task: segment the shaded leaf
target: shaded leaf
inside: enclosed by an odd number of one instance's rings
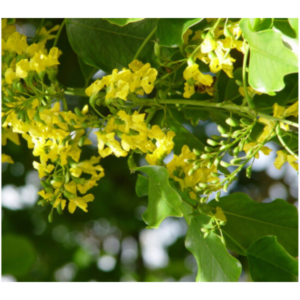
[[[189,109],[185,109],[184,111],[184,115],[187,120],[189,120],[192,125],[195,126],[199,123],[200,120],[205,121],[208,119],[209,119],[209,113],[204,109],[205,110]]]
[[[227,247],[234,251],[244,255],[246,254],[246,250],[253,242],[266,235],[276,235],[279,243],[293,256],[298,256],[298,212],[296,207],[281,199],[277,199],[269,203],[259,203],[254,201],[245,194],[243,193],[234,193],[228,196],[220,198],[220,202],[212,201],[208,204],[213,207],[221,207],[226,217],[227,221],[226,225],[221,227],[225,238]]]
[[[278,92],[275,96],[271,96],[266,94],[259,95],[255,95],[253,101],[257,110],[269,114],[267,113],[273,114],[273,105],[276,103],[280,105],[281,106],[285,106],[290,103],[294,103],[295,101],[298,97],[298,73],[297,73],[286,75],[284,79],[285,83],[285,87],[282,91]]]
[[[116,68],[121,69],[125,67],[127,68],[129,63],[133,60],[135,54],[148,35],[155,27],[157,23],[157,19],[148,19],[134,23],[130,23],[123,27],[121,27],[114,25],[103,19],[67,19],[66,24],[68,36],[70,42],[73,49],[82,59],[86,64],[97,67],[97,68],[109,73]],[[151,55],[153,55],[153,42],[149,41],[145,46],[140,54],[139,59],[144,62],[151,62]]]
[[[138,176],[135,189],[136,191],[137,196],[140,197],[146,196],[148,195],[149,183],[149,179],[142,175],[138,174]]]
[[[143,20],[143,18],[103,18],[108,21],[112,24],[118,25],[119,26],[123,26],[128,24],[129,23],[137,22],[141,20]]]
[[[196,281],[209,282],[223,282],[238,281],[241,271],[241,266],[238,260],[230,255],[222,242],[220,237],[212,232],[205,238],[201,228],[207,228],[210,218],[204,215],[193,217],[189,226],[185,243],[187,249],[193,254],[197,261],[198,269]]]
[[[254,242],[247,250],[247,254],[251,276],[254,281],[283,282],[298,281],[298,260],[290,256],[282,246],[277,242],[277,238],[274,236],[266,236]]]
[[[182,201],[180,197],[176,191],[170,186],[169,181],[169,176],[168,172],[165,167],[155,166],[146,166],[135,169],[145,173],[149,176],[149,185],[148,194],[149,200],[147,209],[143,215],[144,221],[148,224],[147,228],[158,228],[161,222],[166,218],[170,216],[178,217],[182,217],[183,215],[180,208]]]
[[[36,259],[36,252],[31,243],[28,239],[22,236],[14,235],[3,235],[2,240],[2,274],[9,274],[17,277],[26,275],[30,270],[32,266]]]
[[[87,83],[96,72],[98,69],[93,66],[88,65],[85,63],[83,61],[79,56],[78,58],[78,62],[83,75],[86,82]]]
[[[275,18],[274,21],[274,27],[281,31],[282,33],[283,34],[291,38],[296,38],[296,36],[295,32],[290,25],[290,24],[287,18]]]
[[[230,78],[226,87],[225,96],[225,101],[235,101],[243,99],[243,98],[239,91],[239,87],[236,82],[236,80],[238,80],[242,82],[242,68],[237,68],[233,73],[234,78]]]
[[[251,27],[253,31],[260,31],[268,29],[273,25],[273,19],[271,18],[250,18],[249,21]]]
[[[157,36],[160,45],[170,47],[178,47],[182,45],[183,45],[184,39],[183,41],[183,36],[187,29],[194,25],[198,23],[203,19],[199,18],[187,18],[183,19],[177,18],[164,18],[158,20],[156,37]]]
[[[182,147],[185,145],[189,146],[189,147],[192,152],[192,149],[203,150],[204,148],[204,144],[191,133],[186,129],[178,122],[174,119],[169,119],[169,121],[170,129],[176,133],[176,135],[173,139],[174,144],[174,148],[173,150],[176,155],[180,155]]]
[[[295,37],[297,41],[298,39],[298,24],[299,26],[298,22],[299,22],[298,18],[289,18],[288,20],[290,24],[290,25],[294,31],[296,35]]]
[[[252,31],[249,26],[249,19],[241,19],[240,26],[243,32],[244,38],[248,41],[250,49],[249,78],[249,84],[256,90],[267,93],[283,90],[284,86],[284,81],[283,79],[285,75],[298,72],[298,60],[296,54],[294,53],[284,46],[281,38],[281,34],[272,30],[267,30],[256,33]]]

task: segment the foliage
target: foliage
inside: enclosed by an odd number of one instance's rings
[[[48,219],[52,223],[55,211],[60,215],[67,209],[71,214],[80,209],[87,213],[88,203],[98,198],[98,194],[87,192],[105,180],[105,162],[108,156],[127,157],[129,170],[138,174],[135,193],[140,197],[148,196],[148,205],[142,217],[149,228],[158,228],[163,220],[169,217],[184,217],[188,225],[185,247],[194,255],[198,266],[197,281],[238,281],[241,271],[241,264],[234,256],[239,255],[247,257],[252,278],[256,281],[297,281],[298,231],[298,215],[295,207],[281,199],[268,203],[256,202],[243,193],[234,193],[224,197],[220,197],[246,168],[246,178],[251,178],[252,164],[262,151],[267,156],[272,150],[264,145],[271,140],[281,147],[274,162],[275,167],[280,169],[286,161],[298,171],[298,122],[298,57],[293,47],[298,40],[298,20],[256,19],[197,19],[65,19],[61,24],[50,29],[40,24],[34,37],[30,38],[17,32],[13,21],[2,20],[2,142],[4,153],[9,142],[23,146],[25,140],[34,157],[33,167],[38,171],[43,189],[38,194],[42,197],[37,203],[42,206],[52,206]],[[70,87],[57,70],[65,63],[66,55],[57,46],[64,25],[71,46],[69,50],[81,71],[81,85]],[[21,276],[32,263],[35,254],[25,242],[16,237],[3,238],[3,248],[8,243],[24,243],[24,267],[17,276]],[[217,125],[218,135],[207,136],[196,129],[199,121],[211,120]],[[3,271],[14,274],[21,253],[6,253],[9,263]],[[14,153],[2,154],[2,163],[14,163]],[[92,82],[92,78],[98,69],[107,73],[103,77]],[[98,153],[91,152],[92,136],[97,140]],[[143,156],[148,164],[138,167],[137,158]],[[76,104],[75,97],[84,97],[82,105]],[[88,258],[81,261],[82,265],[90,263]]]

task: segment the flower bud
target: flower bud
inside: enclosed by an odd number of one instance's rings
[[[202,155],[201,154],[201,152],[199,150],[195,149],[193,149],[193,153],[197,155],[198,156]]]
[[[230,166],[230,164],[224,161],[220,161],[220,165],[226,168]]]
[[[250,166],[246,168],[246,176],[247,178],[251,178],[252,167],[250,164]]]
[[[219,143],[211,139],[207,139],[207,143],[212,146],[218,146],[219,144]]]
[[[206,152],[214,152],[216,149],[213,148],[208,146],[205,146],[204,149]]]
[[[220,193],[220,191],[218,192],[217,193],[215,197],[215,199],[218,203],[220,199],[220,197],[221,191]]]
[[[214,165],[217,167],[219,164],[221,160],[221,157],[219,157],[214,160]]]
[[[49,215],[48,214],[48,219],[49,223],[52,223],[53,221],[53,211],[52,209]]]
[[[204,183],[199,183],[198,186],[203,189],[207,188],[208,185]]]
[[[63,193],[66,198],[71,199],[75,198],[77,196],[75,194],[71,193],[66,190],[64,190]]]
[[[226,134],[227,132],[227,130],[221,126],[219,125],[218,124],[217,129],[221,134]]]
[[[234,165],[239,164],[245,160],[245,158],[234,158],[236,159],[232,159],[230,162],[230,164]]]
[[[228,124],[228,125],[232,127],[236,127],[240,125],[239,124],[238,120],[237,120],[233,118],[229,118],[224,121]]]
[[[251,125],[252,123],[252,121],[246,118],[241,118],[240,121],[242,124],[247,125]]]
[[[201,159],[207,160],[205,159],[210,159],[211,155],[207,154],[203,154],[201,155]]]
[[[195,171],[193,168],[189,170],[188,175],[189,176],[191,176]]]
[[[80,117],[84,117],[84,116],[78,107],[76,107],[74,111],[76,115]]]
[[[228,182],[224,184],[223,188],[224,192],[227,192],[229,184]]]

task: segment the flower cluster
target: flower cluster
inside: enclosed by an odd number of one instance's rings
[[[195,58],[201,60],[203,63],[208,64],[211,72],[216,73],[222,70],[231,78],[233,78],[233,63],[236,61],[230,55],[231,49],[236,49],[239,51],[244,52],[244,41],[239,40],[241,33],[238,22],[232,22],[228,21],[223,27],[219,25],[207,32],[199,30],[196,31],[191,39],[191,42],[196,41],[200,43],[200,47],[198,51],[195,55]],[[190,98],[195,92],[195,86],[199,92],[205,92],[213,96],[213,75],[200,73],[198,63],[197,65],[193,58],[189,62],[188,66],[184,72],[184,77],[186,81],[184,89],[185,91],[183,96],[186,98]],[[184,37],[186,43],[188,43],[188,38],[192,35],[193,31],[188,29]]]
[[[111,116],[104,129],[95,133],[98,141],[98,150],[101,157],[105,157],[112,154],[118,157],[122,157],[127,156],[128,152],[132,150],[141,153],[146,153],[146,159],[150,165],[156,165],[162,164],[163,159],[172,151],[174,144],[172,140],[175,135],[175,133],[171,131],[164,133],[162,129],[157,125],[150,127],[148,127],[144,120],[145,118],[145,114],[139,114],[136,110],[131,116],[124,111],[120,110],[116,116]]]
[[[48,40],[46,35],[41,42],[28,45],[26,36],[16,31],[15,25],[7,25],[7,20],[3,18],[2,23],[2,59],[3,63],[2,68],[2,72],[4,75],[5,82],[3,86],[10,85],[28,77],[31,78],[25,81],[27,82],[31,81],[36,72],[37,74],[48,71],[49,74],[58,64],[59,66],[58,58],[61,54],[61,52],[58,48],[54,47],[50,49],[49,54],[45,46],[45,42]]]
[[[188,146],[184,145],[179,156],[175,155],[171,161],[167,165],[168,172],[170,177],[180,184],[182,190],[186,189],[190,191],[190,196],[192,199],[196,199],[196,194],[203,191],[210,184],[210,190],[213,191],[215,186],[220,182],[217,172],[217,167],[214,165],[209,165],[209,162],[207,160],[197,161],[197,155],[193,152],[191,152]]]
[[[156,79],[158,72],[148,63],[144,64],[137,60],[135,60],[129,64],[129,69],[123,68],[122,71],[118,71],[118,69],[114,69],[111,75],[104,76],[102,79],[97,80],[90,85],[86,90],[86,94],[89,96],[95,95],[104,88],[106,88],[105,100],[117,98],[121,99],[126,101],[129,93],[135,93],[139,95],[150,94],[154,87],[154,83]]]

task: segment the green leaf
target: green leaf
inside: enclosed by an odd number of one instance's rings
[[[295,37],[298,42],[298,18],[289,18],[288,20],[290,24],[290,25],[294,31],[296,35],[296,37]]]
[[[282,32],[282,34],[283,34],[291,38],[295,38],[296,36],[295,32],[290,25],[290,24],[287,18],[277,18],[275,19],[274,20],[274,27]]]
[[[2,274],[10,274],[17,277],[26,275],[30,270],[32,266],[36,259],[36,252],[31,243],[28,239],[22,236],[7,234],[8,235],[3,235],[2,240]]]
[[[212,232],[205,238],[201,228],[208,228],[208,225],[210,218],[204,215],[193,217],[189,226],[185,243],[187,249],[193,254],[196,259],[198,267],[198,271],[196,281],[209,282],[225,282],[238,281],[241,271],[241,266],[238,260],[230,255],[222,242],[220,237]]]
[[[227,219],[226,225],[221,227],[225,238],[227,247],[232,250],[244,255],[246,254],[246,250],[253,242],[266,235],[273,235],[277,236],[279,243],[293,256],[298,256],[298,212],[296,207],[281,199],[277,199],[269,203],[262,203],[256,202],[243,193],[234,193],[228,196],[220,198],[220,202],[212,201],[208,204],[213,207],[221,207]]]
[[[128,24],[129,23],[137,22],[141,20],[143,20],[143,18],[102,18],[108,21],[112,24],[118,25],[119,26],[123,26]]]
[[[236,80],[238,80],[242,82],[242,68],[237,68],[233,73],[234,78],[230,78],[226,87],[225,96],[225,101],[235,101],[235,104],[237,100],[241,100],[243,98],[239,92],[239,87],[236,82]]]
[[[277,238],[274,236],[266,236],[254,242],[247,250],[247,254],[251,276],[254,281],[271,282],[285,282],[298,281],[298,260],[290,256],[282,246],[277,242]]]
[[[176,155],[180,155],[182,147],[185,145],[189,146],[189,147],[192,152],[192,149],[203,150],[204,148],[204,144],[191,133],[186,129],[178,122],[174,119],[169,119],[168,122],[169,120],[170,129],[175,132],[176,136],[173,139],[174,144],[174,148],[173,150]]]
[[[205,110],[185,109],[184,112],[184,117],[188,120],[190,120],[190,123],[194,126],[196,126],[199,122],[200,120],[205,121],[208,119],[209,119],[209,113]]]
[[[158,20],[156,37],[157,36],[160,45],[168,47],[178,47],[182,45],[183,45],[184,39],[183,41],[183,36],[187,29],[198,23],[203,19],[199,18],[187,18],[183,19],[177,18],[164,18]]]
[[[83,61],[79,56],[78,58],[78,62],[84,78],[86,82],[86,86],[87,85],[92,76],[96,73],[98,69],[93,66],[88,65],[85,63]]]
[[[149,179],[142,175],[138,174],[138,176],[135,189],[136,191],[137,196],[140,197],[146,196],[148,195],[149,183]]]
[[[248,41],[250,49],[249,78],[249,83],[254,89],[264,93],[268,93],[282,90],[284,87],[284,81],[283,79],[285,75],[298,72],[298,60],[297,55],[283,45],[281,33],[271,30],[267,30],[256,33],[252,31],[249,26],[249,19],[242,19],[240,23],[240,28],[241,28],[245,39]]]
[[[271,18],[250,18],[249,21],[250,25],[252,30],[258,32],[256,31],[260,31],[268,29],[273,25],[273,19]]]
[[[141,45],[150,33],[155,27],[157,23],[157,19],[148,19],[135,23],[130,23],[123,27],[111,24],[108,21],[99,19],[67,19],[66,24],[68,36],[71,45],[76,54],[81,57],[86,64],[90,65],[109,73],[116,68],[121,69],[125,67],[127,68],[129,63],[133,60],[135,54]],[[146,62],[151,62],[151,58],[153,54],[153,42],[149,41],[142,50],[139,56],[139,60]]]
[[[173,189],[178,193],[183,201],[180,207],[181,210],[188,225],[190,223],[192,216],[189,214],[192,214],[194,210],[193,205],[195,208],[198,203],[197,201],[190,198],[189,193],[187,190],[182,191],[180,185],[175,181],[171,179],[170,180],[170,184]]]
[[[146,166],[135,169],[145,173],[149,176],[149,188],[148,193],[149,197],[149,201],[147,209],[143,215],[144,221],[148,224],[147,228],[158,228],[161,222],[166,218],[170,216],[178,217],[182,217],[183,215],[180,208],[182,201],[180,197],[176,191],[170,186],[169,181],[169,176],[168,172],[165,167],[155,166]]]
[[[273,114],[273,105],[276,103],[280,105],[281,106],[285,106],[289,104],[290,103],[294,103],[295,101],[298,97],[298,73],[293,73],[295,74],[290,74],[284,77],[285,84],[285,88],[274,96],[270,96],[266,94],[259,95],[255,95],[253,101],[257,110],[259,111],[260,109],[263,113],[272,114]]]

